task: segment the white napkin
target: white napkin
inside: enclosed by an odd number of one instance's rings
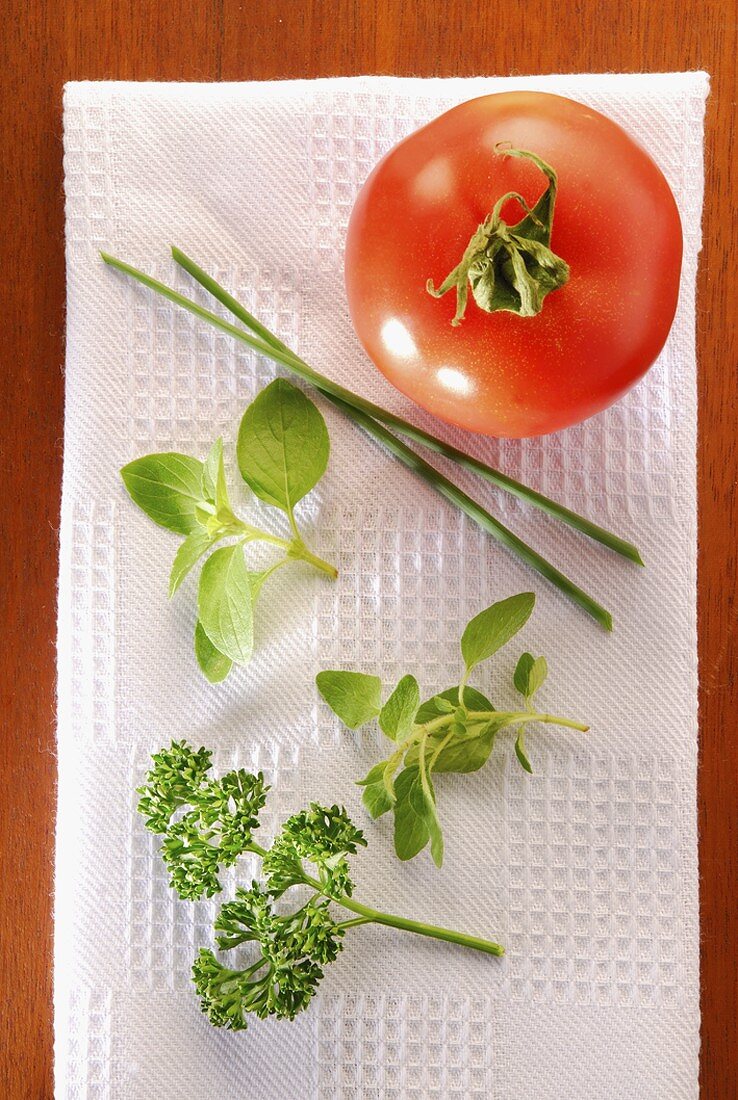
[[[690,73],[435,80],[375,78],[225,85],[73,83],[65,94],[68,298],[67,390],[59,606],[59,802],[57,836],[55,990],[57,1097],[288,1100],[379,1098],[486,1100],[679,1100],[698,1096],[698,896],[695,796],[697,733],[694,293],[702,194],[702,120],[708,77]],[[215,688],[203,681],[193,658],[194,582],[166,601],[168,567],[178,540],[150,523],[127,499],[117,471],[144,452],[180,450],[201,455],[218,434],[231,442],[245,405],[273,374],[273,366],[100,264],[97,249],[106,249],[193,295],[167,255],[170,242],[185,249],[320,371],[424,424],[432,423],[388,386],[364,356],[348,320],[342,282],[342,244],[352,201],[371,167],[394,142],[454,104],[485,92],[534,87],[580,99],[616,119],[652,153],[674,189],[683,219],[685,252],[679,314],[659,363],[623,401],[590,422],[547,439],[498,443],[432,429],[637,542],[648,565],[641,571],[457,471],[453,475],[615,613],[615,633],[607,635],[326,406],[333,453],[327,476],[302,513],[314,545],[341,568],[335,585],[304,568],[278,574],[257,613],[258,651],[252,665]],[[150,752],[182,736],[215,749],[215,767],[260,766],[273,786],[264,832],[311,799],[343,801],[369,836],[369,850],[354,861],[359,897],[382,908],[497,939],[508,947],[501,961],[397,933],[364,927],[353,933],[310,1008],[293,1023],[257,1022],[244,1034],[214,1030],[201,1015],[188,973],[198,946],[209,945],[215,903],[187,904],[173,898],[154,840],[133,810]],[[425,854],[404,866],[392,854],[390,821],[368,822],[353,782],[378,757],[373,734],[347,734],[317,698],[313,676],[324,667],[377,672],[389,683],[412,671],[429,692],[456,682],[458,639],[467,619],[494,600],[531,587],[539,594],[536,611],[519,642],[481,674],[479,686],[505,694],[516,655],[525,647],[550,658],[545,706],[591,721],[589,735],[539,728],[527,737],[535,775],[521,771],[504,736],[481,773],[438,782],[448,855],[440,872]]]

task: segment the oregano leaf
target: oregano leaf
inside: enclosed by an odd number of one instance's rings
[[[316,675],[316,683],[321,696],[334,712],[349,729],[356,729],[380,714],[381,680],[377,677],[349,671],[333,670],[325,670]]]
[[[531,774],[533,773],[533,770],[524,748],[524,735],[525,727],[520,727],[515,744],[515,752],[518,760],[524,770]]]
[[[400,773],[395,782],[396,802],[394,808],[394,843],[397,856],[404,861],[414,858],[426,845],[430,838],[429,830],[423,815],[418,813],[414,804],[418,795],[414,795],[415,788],[420,786],[419,770],[417,766],[406,768]]]
[[[415,717],[416,724],[423,725],[440,717],[445,714],[451,714],[459,707],[459,686],[454,686],[434,696],[423,703],[418,710]],[[467,685],[464,691],[465,708],[476,711],[490,711],[495,709],[487,698],[475,688]]]
[[[535,602],[535,595],[531,593],[522,593],[498,602],[481,612],[470,621],[462,635],[461,650],[468,672],[481,662],[489,658],[510,640],[522,627],[531,615]]]
[[[388,789],[385,778],[387,762],[381,762],[372,768],[365,778],[356,784],[364,788],[362,800],[371,817],[375,819],[392,809],[395,799]]]
[[[378,719],[380,727],[387,737],[396,741],[402,741],[411,730],[414,718],[419,706],[420,698],[418,683],[412,675],[406,675],[399,682],[381,709]]]
[[[202,482],[202,490],[204,499],[214,505],[216,501],[216,484],[219,470],[223,460],[223,440],[220,436],[212,445],[203,465]]]
[[[545,657],[533,658],[532,654],[526,652],[521,655],[514,673],[514,684],[519,693],[528,700],[532,698],[546,680],[548,671]]]

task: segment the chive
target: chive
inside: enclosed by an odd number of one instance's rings
[[[226,290],[177,247],[172,247],[172,255],[176,262],[262,340],[294,359],[294,372],[328,396],[334,395],[353,407],[390,426],[405,436],[480,476],[489,482],[550,515],[597,542],[638,564],[644,565],[639,551],[633,544],[574,512],[562,505],[402,418],[355,394],[315,371],[251,314]]]

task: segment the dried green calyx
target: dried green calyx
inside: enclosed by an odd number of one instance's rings
[[[569,278],[569,265],[551,250],[550,245],[557,185],[557,175],[553,168],[531,151],[511,148],[498,148],[500,155],[520,157],[531,160],[547,178],[548,186],[532,209],[519,192],[508,192],[498,199],[489,215],[474,233],[460,262],[436,290],[432,280],[427,281],[427,291],[436,298],[455,288],[457,299],[456,312],[451,323],[457,327],[466,313],[469,285],[478,307],[490,313],[505,310],[527,318],[540,312],[547,294],[565,284]],[[501,217],[501,210],[509,200],[516,200],[526,212],[520,222],[510,227]]]

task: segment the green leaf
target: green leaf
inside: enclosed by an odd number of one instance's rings
[[[251,589],[252,603],[255,606],[264,584],[269,577],[274,571],[274,566],[261,571],[250,571],[248,575]]]
[[[419,709],[415,717],[416,724],[423,725],[440,717],[445,714],[451,714],[459,707],[459,685],[448,689],[424,702]],[[480,692],[474,688],[467,685],[464,691],[465,706],[470,710],[479,711],[491,711],[495,709],[487,698]]]
[[[431,855],[437,867],[441,867],[443,860],[444,846],[442,834],[436,811],[434,788],[431,779],[427,775],[425,788],[420,777],[411,787],[409,797],[414,811],[423,821],[429,834],[431,845]]]
[[[230,658],[221,653],[215,648],[205,632],[198,619],[195,629],[194,645],[196,658],[203,673],[211,683],[221,683],[231,671],[233,663]]]
[[[468,735],[463,734],[453,738],[439,754],[434,764],[434,771],[467,774],[480,769],[486,762],[493,748],[495,736],[499,727],[498,723],[490,722],[478,732]],[[429,745],[429,755],[431,750]]]
[[[521,765],[528,773],[532,774],[533,770],[529,760],[525,752],[524,743],[524,736],[525,728],[523,725],[519,730],[515,745],[515,752],[518,760]]]
[[[401,741],[405,739],[412,728],[414,718],[420,702],[419,688],[416,679],[410,675],[406,675],[400,681],[382,708],[378,719],[380,727],[387,737],[396,741]]]
[[[531,699],[546,680],[548,671],[545,656],[534,659],[530,653],[526,652],[521,655],[514,673],[514,684],[519,693],[527,699]]]
[[[325,670],[316,675],[316,683],[321,696],[334,712],[349,729],[356,729],[380,714],[381,682],[378,677],[355,672],[335,670]]]
[[[170,452],[144,456],[131,462],[122,468],[121,475],[127,490],[132,499],[154,522],[163,527],[185,535],[197,529],[198,525],[195,515],[195,507],[202,502],[202,485],[203,463],[196,459],[179,453]]]
[[[388,791],[385,779],[386,773],[386,762],[381,762],[374,766],[363,780],[358,781],[357,785],[364,787],[362,800],[371,817],[375,820],[391,809],[394,803],[394,799]]]
[[[430,838],[430,833],[423,814],[417,812],[413,795],[415,788],[420,786],[419,769],[415,766],[406,768],[400,773],[395,782],[395,788],[397,799],[394,810],[394,841],[396,854],[403,862],[411,859],[423,849]]]
[[[198,600],[198,609],[200,621],[205,632],[216,649],[236,663],[246,664],[250,659],[253,648],[253,615],[251,585],[242,547],[238,543],[217,549],[206,561],[201,573]]]
[[[298,389],[279,377],[263,390],[246,410],[239,429],[237,451],[239,468],[245,481],[262,500],[290,513],[296,503],[312,489],[326,470],[330,447],[328,433],[323,417],[315,405]]]
[[[200,558],[215,541],[213,537],[206,531],[201,529],[195,529],[180,545],[174,559],[170,575],[169,586],[169,598],[173,596],[182,582]]]
[[[461,650],[468,672],[481,662],[489,658],[510,640],[522,627],[531,615],[535,602],[535,595],[531,593],[522,593],[494,604],[473,618],[466,627],[461,640]]]
[[[216,497],[216,484],[218,477],[218,472],[223,462],[223,441],[221,436],[213,444],[203,464],[202,483],[202,491],[204,499],[215,505]]]

